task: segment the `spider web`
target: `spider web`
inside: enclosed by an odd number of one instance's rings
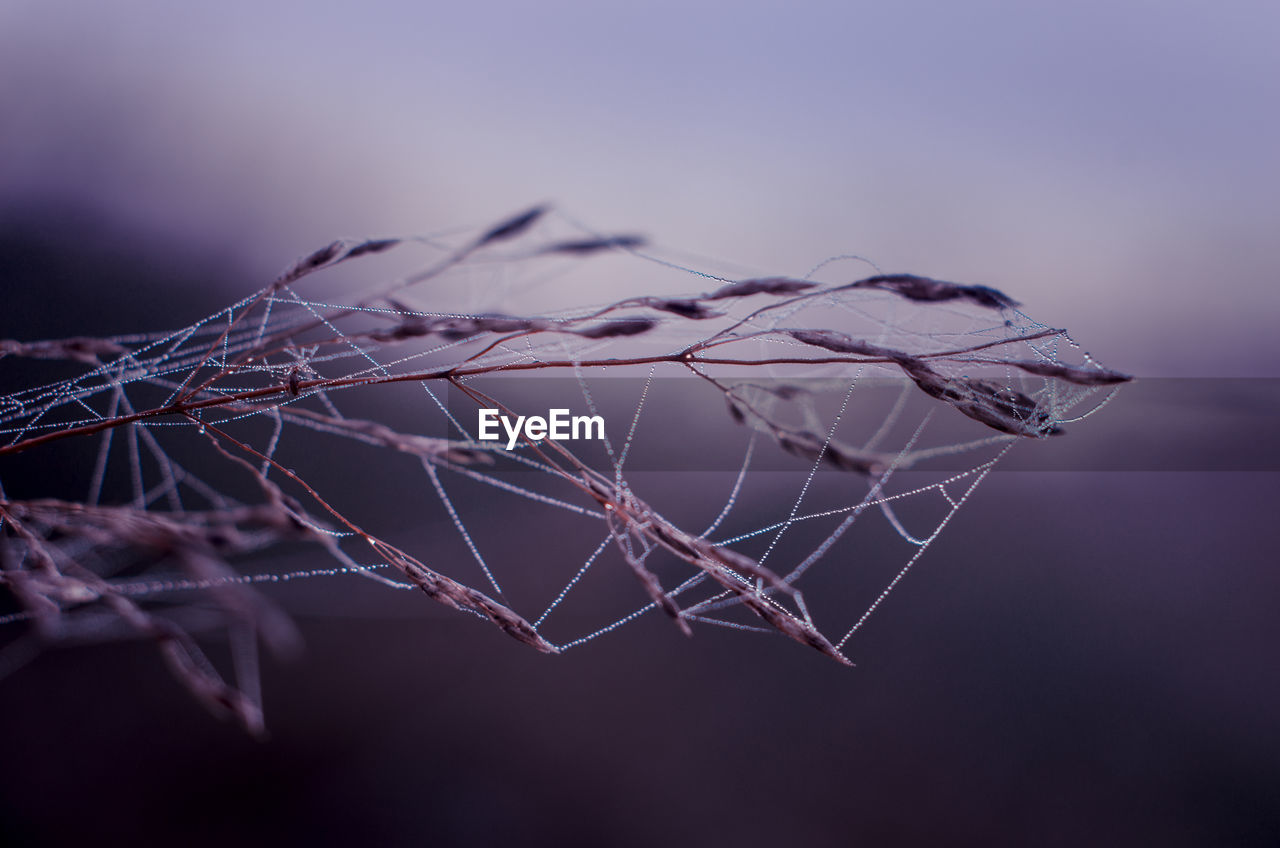
[[[1016,441],[1049,437],[1100,407],[1127,377],[1098,366],[1063,330],[1033,321],[999,290],[877,270],[858,257],[836,257],[801,277],[729,278],[660,256],[635,236],[598,234],[539,207],[482,231],[427,238],[337,241],[304,258],[263,289],[177,332],[0,344],[0,358],[30,386],[0,399],[0,488],[0,576],[10,592],[0,676],[20,666],[50,644],[132,637],[156,640],[175,674],[208,705],[261,729],[257,644],[286,649],[295,638],[289,618],[260,588],[299,581],[362,580],[386,589],[417,590],[549,654],[574,649],[657,610],[687,634],[706,626],[782,634],[847,664],[846,647]],[[544,414],[555,405],[606,420],[602,440],[478,441],[476,409],[495,408],[510,416]],[[589,307],[562,307],[603,279],[651,293]],[[234,672],[229,683],[204,647],[222,633]],[[14,471],[19,460],[38,468],[75,468],[53,480]]]

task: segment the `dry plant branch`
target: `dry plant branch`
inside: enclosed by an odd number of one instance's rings
[[[606,547],[603,543],[535,624],[508,604],[435,471],[448,470],[533,501],[602,519],[611,545],[639,583],[649,606],[598,631],[602,633],[648,609],[661,609],[688,635],[694,622],[773,630],[848,665],[838,642],[822,634],[794,581],[872,504],[921,551],[950,517],[922,541],[902,528],[886,486],[892,475],[929,457],[1011,439],[1036,439],[1060,432],[1067,411],[1097,391],[1130,379],[1082,355],[1064,362],[1061,349],[1073,346],[1064,331],[1028,320],[1012,299],[990,286],[954,283],[906,274],[882,274],[832,285],[786,277],[749,277],[694,296],[637,295],[578,311],[525,315],[431,311],[407,305],[403,299],[518,240],[530,240],[549,212],[540,206],[496,224],[417,271],[347,304],[311,302],[297,291],[309,275],[342,263],[384,254],[416,243],[402,238],[334,242],[298,261],[264,289],[231,308],[176,333],[140,338],[0,341],[0,359],[62,359],[85,367],[83,375],[0,397],[0,460],[98,436],[101,448],[90,494],[82,501],[0,495],[0,578],[20,607],[0,623],[29,622],[50,642],[77,620],[106,616],[159,645],[174,674],[207,706],[260,733],[263,720],[253,681],[225,682],[179,617],[147,606],[152,592],[162,596],[179,582],[121,578],[178,567],[184,583],[214,600],[220,622],[284,648],[295,639],[287,618],[257,593],[232,560],[287,543],[312,543],[327,552],[343,571],[397,583],[375,571],[382,567],[443,605],[472,613],[539,651],[553,654],[593,637],[557,644],[539,632],[542,624]],[[659,368],[695,377],[728,403],[727,425],[745,424],[810,465],[810,478],[824,464],[866,481],[869,495],[843,511],[841,525],[785,579],[760,559],[682,529],[634,492],[624,476],[624,449],[606,474],[561,440],[523,437],[522,450],[509,454],[467,432],[431,391],[450,389],[481,407],[515,412],[481,387],[487,378],[553,373],[632,373],[648,367],[649,383]],[[412,456],[423,463],[453,522],[495,590],[491,595],[445,574],[369,529],[276,455],[282,438],[298,427]],[[842,411],[862,373],[891,376],[998,435],[923,451],[910,442],[896,453],[879,446],[906,406],[898,401],[875,436],[859,446],[835,438],[838,422],[820,422],[815,399],[793,382],[818,373],[848,384]],[[334,399],[394,386],[421,386],[458,431],[450,437],[428,436],[339,412]],[[259,500],[252,504],[224,493],[170,455],[152,430],[196,431],[215,456],[247,473]],[[580,234],[535,242],[519,261],[578,261],[601,254],[644,258],[636,236]],[[132,497],[108,507],[97,503],[118,431],[129,448]],[[502,480],[498,466],[510,460],[549,475],[566,494],[550,495]],[[982,465],[919,490],[938,493],[955,511],[990,465]],[[688,579],[668,589],[652,563],[664,557],[687,568]],[[967,322],[961,332],[922,331],[911,322],[917,316]],[[798,520],[808,481],[784,521],[747,534],[784,533]],[[236,430],[240,420],[272,422],[269,439]],[[712,611],[744,609],[756,625],[710,618]],[[714,594],[686,606],[679,599],[704,583]],[[755,372],[784,380],[774,386],[739,378]],[[374,564],[359,563],[352,543],[375,555]],[[717,525],[734,504],[749,458]],[[962,480],[970,487],[958,500],[948,489]],[[158,469],[158,482],[148,488],[146,462]],[[805,423],[786,418],[793,406],[808,415]],[[836,325],[865,323],[865,335]]]

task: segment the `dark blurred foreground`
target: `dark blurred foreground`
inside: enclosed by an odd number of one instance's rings
[[[167,675],[150,646],[88,648],[49,654],[3,683],[0,712],[7,766],[0,781],[0,837],[8,844],[55,845],[129,836],[149,844],[511,844],[548,845],[807,844],[1274,845],[1280,830],[1280,691],[1272,663],[1280,629],[1273,608],[1280,581],[1264,551],[1275,547],[1273,474],[995,473],[903,587],[850,646],[857,668],[845,669],[784,639],[701,628],[687,641],[666,621],[651,617],[558,658],[538,655],[483,624],[442,613],[412,593],[396,594],[383,616],[344,617],[340,587],[332,586],[331,615],[301,618],[308,649],[303,660],[264,669],[270,741],[257,744],[207,716]]]

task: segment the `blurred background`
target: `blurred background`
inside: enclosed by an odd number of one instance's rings
[[[849,647],[859,667],[847,671],[784,640],[709,631],[686,642],[665,621],[644,621],[560,658],[542,657],[474,624],[403,601],[363,615],[316,588],[297,609],[308,654],[264,672],[270,741],[255,743],[211,719],[167,676],[150,647],[127,645],[56,651],[0,683],[0,842],[53,845],[110,835],[188,844],[275,843],[651,845],[656,843],[1274,845],[1280,840],[1280,702],[1275,450],[1280,302],[1273,252],[1280,205],[1280,10],[1265,3],[407,3],[6,2],[0,3],[0,338],[112,333],[182,326],[258,288],[296,257],[337,237],[426,233],[481,226],[542,200],[597,230],[640,231],[695,266],[706,256],[752,273],[801,275],[832,254],[859,253],[886,268],[999,287],[1041,321],[1065,328],[1105,365],[1147,378],[1059,443],[1069,457],[992,474],[887,606]],[[635,292],[634,280],[610,278],[580,292],[590,302]]]

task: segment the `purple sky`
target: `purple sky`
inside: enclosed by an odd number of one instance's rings
[[[888,268],[995,285],[1016,295],[1038,319],[1068,328],[1105,363],[1145,375],[1276,375],[1277,349],[1270,328],[1280,304],[1270,240],[1280,213],[1278,85],[1280,12],[1258,3],[897,4],[631,3],[363,4],[360,11],[303,3],[170,4],[130,0],[113,4],[9,2],[0,11],[0,200],[11,206],[49,191],[86,198],[114,217],[196,243],[237,246],[267,274],[333,235],[421,232],[480,223],[546,199],[593,226],[642,230],[662,244],[773,273],[800,273],[833,253],[860,252]]]

